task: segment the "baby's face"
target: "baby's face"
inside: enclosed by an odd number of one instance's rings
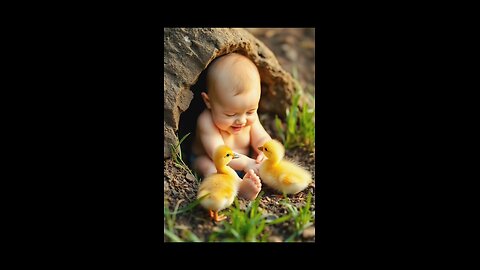
[[[233,134],[239,134],[245,127],[253,124],[258,118],[257,111],[260,98],[260,86],[256,89],[247,90],[236,96],[231,93],[227,93],[223,92],[210,101],[211,107],[211,112],[215,125],[221,130]]]
[[[245,127],[253,124],[258,119],[257,111],[261,93],[260,76],[256,67],[253,63],[244,56],[235,53],[223,57],[219,59],[210,67],[207,79],[207,85],[209,89],[209,94],[202,93],[207,106],[211,111],[214,123],[221,130],[233,134],[239,134]]]

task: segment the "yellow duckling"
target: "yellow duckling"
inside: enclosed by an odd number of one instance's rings
[[[308,171],[290,161],[283,159],[285,152],[283,145],[279,142],[275,140],[269,140],[261,147],[257,148],[262,151],[268,159],[265,160],[261,165],[259,169],[259,175],[262,181],[263,182],[272,188],[286,194],[295,194],[305,189],[312,181],[312,176]]]
[[[214,154],[213,160],[217,169],[217,173],[210,175],[204,179],[200,185],[197,198],[200,198],[207,194],[209,194],[199,202],[200,204],[210,212],[210,217],[217,222],[227,218],[223,215],[218,216],[218,212],[228,207],[232,204],[237,193],[239,184],[241,180],[233,169],[227,166],[227,165],[231,160],[240,157],[229,148],[228,146],[222,145],[217,148]]]

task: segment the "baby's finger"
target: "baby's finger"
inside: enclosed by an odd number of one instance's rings
[[[264,157],[263,153],[261,154],[259,154],[256,159],[256,163],[261,163],[261,161],[262,161]]]

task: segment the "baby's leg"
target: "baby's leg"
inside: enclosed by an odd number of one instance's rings
[[[260,178],[256,175],[252,169],[245,174],[245,175],[242,182],[240,183],[239,190],[239,196],[240,196],[248,200],[254,200],[257,196],[261,189],[261,183]]]
[[[210,175],[210,174],[217,173],[216,168],[212,160],[206,155],[201,155],[196,158],[193,163],[193,169],[198,173],[204,178]]]

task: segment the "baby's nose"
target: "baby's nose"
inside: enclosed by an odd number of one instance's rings
[[[242,124],[242,125],[246,123],[246,118],[245,116],[241,116],[237,118],[236,121],[237,124]]]

